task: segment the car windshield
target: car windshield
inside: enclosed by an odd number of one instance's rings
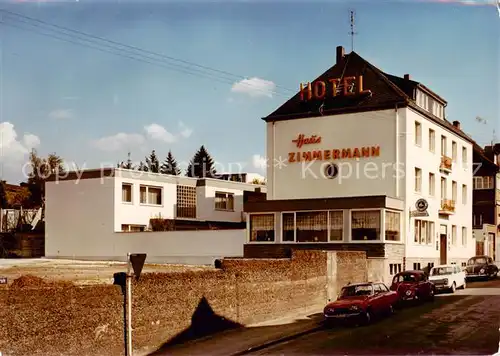
[[[406,273],[394,277],[393,283],[412,282],[416,282],[418,279],[416,275],[414,274]]]
[[[360,296],[371,295],[373,291],[373,287],[370,285],[354,285],[352,286],[347,286],[342,288],[341,294],[341,298],[345,297]]]
[[[487,263],[487,259],[484,257],[479,257],[477,258],[473,258],[468,261],[468,265],[482,264],[486,264]]]
[[[453,268],[451,267],[436,267],[432,269],[431,274],[433,276],[444,275],[448,275],[453,273]]]

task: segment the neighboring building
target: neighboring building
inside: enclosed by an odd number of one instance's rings
[[[57,181],[53,178],[46,182],[46,205],[45,216],[47,237],[56,234],[66,234],[77,229],[104,229],[108,231],[144,231],[150,229],[150,219],[157,218],[173,220],[185,230],[190,226],[197,229],[201,222],[226,223],[233,227],[244,228],[246,219],[243,213],[243,191],[265,191],[265,186],[211,179],[201,179],[167,175],[116,168],[107,168],[66,174],[64,178],[60,177]]]
[[[445,117],[446,101],[421,83],[411,80],[408,74],[402,78],[384,73],[353,52],[345,56],[343,47],[337,47],[336,64],[311,83],[301,87],[301,91],[264,119],[267,127],[267,157],[272,164],[267,169],[267,194],[246,193],[245,210],[248,214],[248,242],[245,246],[245,257],[288,257],[292,248],[366,251],[372,273],[371,278],[389,279],[391,275],[405,269],[418,269],[441,263],[464,263],[474,252],[472,233],[472,139],[461,131],[459,122],[449,123]],[[416,202],[424,198],[420,213],[416,213]]]
[[[498,156],[500,153],[500,144],[496,144],[491,146],[487,146],[483,149],[477,145],[474,146],[474,162],[475,168],[473,188],[473,233],[475,240],[476,248],[475,253],[478,255],[487,255],[493,258],[497,261],[500,260],[499,250],[500,246],[499,230],[500,226],[500,186],[499,161]]]

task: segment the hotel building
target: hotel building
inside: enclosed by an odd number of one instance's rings
[[[462,131],[459,122],[448,123],[445,114],[447,102],[429,88],[406,75],[400,77],[384,73],[354,52],[345,55],[343,47],[337,47],[336,64],[312,82],[300,84],[299,92],[264,119],[267,131],[267,193],[246,192],[244,199],[244,210],[247,214],[248,241],[245,247],[245,257],[288,257],[293,249],[309,249],[365,251],[369,262],[370,278],[388,281],[394,273],[407,269],[419,269],[441,263],[463,263],[474,254],[475,247],[472,238],[472,148],[473,140]]]

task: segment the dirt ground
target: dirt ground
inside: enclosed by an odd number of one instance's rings
[[[24,275],[31,275],[52,280],[62,280],[71,281],[76,284],[84,285],[99,284],[113,284],[113,274],[117,272],[125,272],[127,267],[126,263],[118,262],[109,262],[66,260],[44,259],[4,259],[0,261],[0,278],[6,277],[10,285],[13,280]],[[157,272],[182,272],[187,271],[212,269],[215,267],[207,266],[194,266],[167,264],[146,264],[143,269],[142,273]]]

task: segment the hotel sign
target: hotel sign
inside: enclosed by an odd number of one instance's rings
[[[364,94],[370,94],[371,90],[364,90],[363,85],[363,76],[353,76],[341,78],[333,78],[326,81],[318,80],[311,84],[310,82],[306,83],[300,83],[300,97],[302,101],[319,100],[329,97],[344,96],[350,96]]]
[[[288,152],[288,163],[305,162],[317,160],[323,161],[343,159],[378,157],[380,156],[380,146],[368,146],[364,147],[320,149],[315,150]],[[321,136],[313,135],[308,137],[303,134],[299,134],[297,138],[291,141],[300,149],[305,145],[309,145],[321,143]]]

